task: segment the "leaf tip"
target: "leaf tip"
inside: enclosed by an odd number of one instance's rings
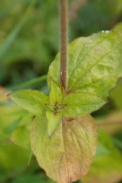
[[[47,136],[48,134],[48,138],[52,138],[51,137],[54,131],[52,132],[48,131]]]

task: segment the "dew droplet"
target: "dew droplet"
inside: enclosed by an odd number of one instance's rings
[[[104,30],[106,31],[102,30],[102,33],[105,33],[107,34],[111,31],[107,30]]]
[[[107,30],[104,32],[108,34],[109,32],[109,30]]]

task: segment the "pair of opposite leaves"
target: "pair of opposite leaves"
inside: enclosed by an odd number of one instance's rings
[[[47,174],[55,181],[61,183],[69,183],[77,180],[87,172],[91,163],[96,150],[97,138],[96,128],[89,114],[90,113],[98,109],[106,103],[106,99],[109,94],[110,89],[114,87],[119,77],[122,76],[122,32],[113,32],[104,31],[86,38],[78,38],[69,45],[68,50],[67,80],[67,91],[64,91],[60,86],[60,55],[58,54],[49,69],[48,76],[48,84],[50,88],[49,97],[39,91],[29,90],[22,90],[14,92],[9,95],[12,100],[19,106],[29,111],[38,117],[35,119],[31,133],[31,147],[41,167],[45,169]]]

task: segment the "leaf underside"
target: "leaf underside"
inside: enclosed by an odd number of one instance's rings
[[[58,127],[51,137],[51,138],[48,137],[47,132],[47,119],[45,118],[41,118],[39,117],[35,119],[31,132],[31,147],[35,155],[40,166],[46,171],[47,175],[53,179],[55,181],[59,183],[66,183],[73,182],[79,179],[85,174],[86,174],[89,169],[91,163],[95,154],[97,141],[97,137],[96,128],[94,123],[93,120],[90,115],[86,115],[88,116],[79,116],[78,118],[74,119],[65,119]]]

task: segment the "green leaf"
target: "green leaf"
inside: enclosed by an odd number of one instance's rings
[[[51,88],[49,96],[50,98],[50,104],[53,104],[62,103],[62,93],[60,87],[55,83],[53,79],[50,78],[50,90]]]
[[[122,29],[122,22],[120,22],[116,24],[113,28],[114,31],[121,31]]]
[[[98,137],[99,142],[103,147],[98,146],[97,151],[99,152],[94,159],[93,163],[90,169],[90,170],[87,175],[83,177],[83,183],[93,183],[97,182],[102,183],[111,183],[118,182],[121,180],[122,176],[122,156],[120,152],[118,150],[114,145],[112,141],[110,136],[105,133],[103,133],[99,132],[99,139]],[[104,150],[105,148],[107,150]],[[101,154],[100,152],[101,150]],[[107,152],[108,150],[108,154]],[[104,146],[104,149],[103,148]]]
[[[45,183],[43,182],[48,183],[55,183],[53,181],[47,178],[46,177],[46,176],[41,173],[41,175],[34,174],[30,173],[32,174],[26,174],[28,173],[24,174],[20,175],[22,176],[17,176],[16,179],[15,177],[11,183],[28,183],[26,182],[33,183]]]
[[[26,124],[26,127],[30,126],[30,125],[32,122],[33,116],[27,112],[22,110],[22,109],[15,107],[17,106],[5,105],[7,106],[3,105],[5,106],[0,106],[0,114],[3,114],[1,115],[0,116],[0,141],[6,141],[4,140],[10,138],[11,135],[14,131],[15,130],[19,127]]]
[[[50,137],[56,129],[60,123],[62,118],[62,113],[54,113],[50,111],[47,111],[46,114],[46,116],[48,120],[48,136]]]
[[[30,129],[26,126],[22,126],[20,127],[15,130],[14,131],[11,135],[11,137],[10,138],[12,142],[19,146],[23,148],[31,150],[30,149]]]
[[[105,182],[103,183],[114,183],[114,182],[116,183],[120,181],[122,177],[121,174],[122,170],[121,166],[122,162],[121,159],[122,159],[121,155],[117,154],[112,154],[110,155],[102,156],[98,158],[95,158],[95,159],[92,165],[90,170],[86,176],[84,176],[83,181],[83,183],[93,183],[97,181],[97,182],[101,183]]]
[[[43,117],[37,117],[34,122],[33,125],[31,133],[31,146],[32,150],[35,155],[40,166],[45,170],[47,175],[53,179],[54,181],[59,182],[65,183],[68,182],[73,182],[79,179],[85,174],[88,172],[91,163],[95,154],[96,149],[97,139],[96,127],[90,115],[85,115],[87,116],[80,116],[75,119],[71,118],[63,119],[62,123],[60,123],[58,127],[52,135],[51,138],[48,137],[47,132],[47,119]]]
[[[96,156],[96,157],[99,156],[107,155],[111,153],[111,151],[101,143],[99,142],[97,147]]]
[[[29,151],[26,149],[20,148],[19,146],[15,146],[14,144],[7,142],[5,143],[1,143],[0,146],[0,169],[6,170],[8,176],[11,176],[13,173],[13,175],[20,172],[24,171],[27,166],[28,160],[30,155],[30,151]],[[0,173],[1,175],[1,171]]]
[[[71,93],[72,93],[72,99],[76,98],[74,92],[85,93],[89,94],[89,98],[88,95],[84,96],[83,94],[84,100],[91,102],[92,100],[93,95],[96,96],[95,103],[97,103],[100,105],[93,105],[93,102],[88,108],[87,107],[88,111],[86,109],[85,113],[96,110],[104,104],[103,100],[104,100],[108,97],[110,89],[114,87],[118,79],[122,74],[122,60],[121,62],[122,54],[122,32],[116,32],[102,31],[102,32],[86,37],[79,38],[72,42],[69,46],[68,51],[67,82],[67,89],[66,93],[67,95]],[[60,83],[60,65],[59,58],[60,60],[60,55],[58,54],[49,69],[48,76],[48,81],[50,77],[59,85]],[[101,97],[101,101],[100,103],[100,99]],[[91,93],[91,98],[90,96]]]
[[[99,127],[99,129],[109,134],[113,135],[119,133],[117,132],[122,130],[122,125],[121,121],[122,117],[122,110],[118,110],[113,111],[109,112],[110,113],[104,116],[102,116],[96,117],[95,121],[97,126]]]
[[[64,116],[67,117],[75,117],[80,114],[85,114],[90,113],[95,110],[96,110],[102,106],[104,103],[105,105],[105,101],[101,98],[93,94],[87,93],[81,93],[83,92],[79,93],[78,92],[76,93],[72,93],[68,95],[64,98],[64,101],[63,101],[66,106],[64,112]]]
[[[118,109],[122,109],[122,81],[116,86],[118,87],[114,88],[115,89],[111,92],[110,97],[112,100],[112,101],[114,104]]]
[[[38,91],[34,90],[20,90],[15,92],[14,92],[10,94],[9,95],[10,99],[11,99],[19,106],[26,110],[27,110],[33,114],[39,116],[43,116],[45,114],[46,108],[46,104],[50,103],[48,101],[48,96],[47,96],[44,94]]]

